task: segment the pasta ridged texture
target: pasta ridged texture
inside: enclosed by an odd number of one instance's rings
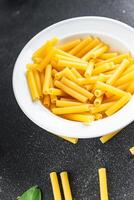
[[[106,44],[99,38],[89,36],[83,39],[78,37],[74,40],[66,40],[67,42],[60,42],[58,38],[53,38],[45,42],[45,44],[34,52],[32,58],[33,63],[29,63],[26,67],[27,70],[26,75],[29,89],[33,101],[40,100],[45,107],[55,114],[65,119],[84,123],[85,124],[90,124],[95,120],[99,120],[115,113],[127,104],[134,92],[134,64],[132,56],[128,53],[122,54],[118,52],[111,52],[108,44]],[[103,143],[116,134],[114,133],[101,139]]]

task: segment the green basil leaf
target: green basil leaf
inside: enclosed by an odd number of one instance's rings
[[[20,196],[19,200],[41,200],[41,192],[39,188],[37,187],[39,186],[34,186],[32,187],[23,193],[21,197]]]

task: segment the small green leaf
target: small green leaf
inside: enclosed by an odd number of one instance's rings
[[[41,192],[39,188],[37,187],[39,186],[34,186],[32,187],[23,193],[21,197],[20,196],[19,200],[41,200]]]

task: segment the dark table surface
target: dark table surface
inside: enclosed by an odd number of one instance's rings
[[[108,172],[108,180],[110,200],[134,200],[134,157],[130,155],[129,148],[134,145],[134,122],[126,128],[115,138],[103,146],[98,138],[94,139],[79,140],[78,144],[74,145],[59,138],[41,129],[31,122],[23,113],[17,104],[13,94],[12,85],[12,73],[15,61],[19,52],[28,41],[32,37],[41,30],[50,25],[61,20],[73,17],[86,15],[97,16],[105,16],[120,20],[134,27],[134,0],[67,0],[69,1],[59,0],[56,1],[52,0],[0,0],[0,200],[13,200],[26,189],[31,186],[37,184],[41,187],[44,194],[43,200],[52,200],[53,198],[49,175],[51,171],[61,172],[63,170],[67,170],[70,174],[70,182],[72,189],[74,200],[99,200],[98,168],[105,166]]]

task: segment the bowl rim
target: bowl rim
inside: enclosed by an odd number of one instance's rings
[[[71,123],[77,125],[79,124],[80,129],[82,130],[84,130],[80,132],[78,129],[78,127],[76,128],[76,132],[74,132],[68,127],[68,130],[65,130],[61,125],[61,127],[58,131],[53,127],[47,127],[42,124],[38,121],[38,122],[31,116],[29,115],[24,107],[19,100],[16,89],[15,82],[16,82],[15,75],[16,67],[19,59],[25,49],[29,44],[41,35],[44,31],[48,31],[49,29],[54,28],[58,25],[64,24],[67,22],[71,22],[79,20],[84,20],[82,19],[89,20],[104,20],[106,21],[115,23],[124,27],[130,30],[134,33],[134,29],[128,25],[122,22],[115,20],[111,18],[102,17],[96,16],[85,16],[81,17],[77,17],[64,20],[56,23],[44,29],[37,34],[31,39],[29,41],[24,47],[21,51],[15,63],[13,71],[12,83],[14,94],[15,97],[18,104],[26,116],[31,120],[37,125],[42,128],[57,135],[59,135],[71,137],[85,138],[96,137],[103,135],[119,130],[123,128],[134,120],[134,115],[132,115],[132,112],[129,113],[130,115],[127,120],[126,120],[119,124],[116,122],[113,128],[111,130],[111,126],[109,129],[111,131],[108,131],[108,129],[102,130],[102,132],[97,132],[99,129],[94,130],[93,133],[88,133],[92,126],[88,126],[87,133],[83,133],[83,132],[85,129],[85,125],[82,124],[78,122],[72,122],[68,120],[62,119],[65,121],[69,121],[68,125]],[[124,106],[120,111],[113,115],[104,119],[93,122],[95,124],[99,121],[101,121],[101,123],[107,123],[107,119],[110,118],[112,123],[113,120],[115,115],[116,115],[118,119],[127,111],[126,106]],[[51,112],[51,115],[53,115],[57,118],[60,118],[52,114]],[[133,104],[131,102],[131,101],[129,103]],[[123,113],[122,111],[123,109]]]

